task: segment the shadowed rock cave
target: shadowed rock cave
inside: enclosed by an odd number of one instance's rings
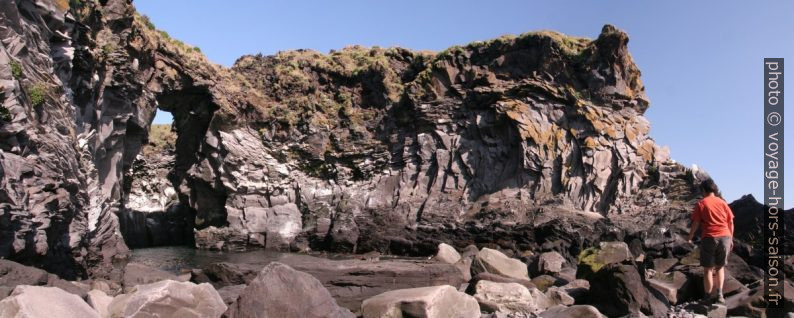
[[[213,181],[190,175],[190,168],[203,159],[202,144],[217,106],[211,102],[211,97],[205,89],[191,87],[180,90],[163,92],[157,96],[157,107],[151,111],[171,113],[173,120],[171,124],[151,124],[156,114],[151,114],[148,129],[133,124],[127,126],[127,139],[130,144],[125,150],[124,158],[131,158],[130,164],[124,166],[123,206],[118,215],[122,234],[127,245],[132,248],[194,244],[193,229],[211,226],[222,226],[226,224],[224,207],[226,195],[217,191]],[[135,142],[141,143],[135,148]]]

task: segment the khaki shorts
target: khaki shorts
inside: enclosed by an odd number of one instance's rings
[[[700,265],[704,267],[721,267],[726,266],[732,243],[732,238],[729,236],[724,236],[722,237],[707,237],[702,239],[700,245]]]

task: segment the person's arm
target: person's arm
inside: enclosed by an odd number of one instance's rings
[[[734,215],[732,211],[726,202],[725,204],[728,212],[729,222],[728,222],[731,235],[731,242],[730,251],[733,251],[733,249],[735,245],[733,241],[734,233]]]
[[[692,222],[688,238],[688,242],[691,243],[694,238],[694,236],[697,231],[699,227],[701,222],[700,213],[700,205],[696,204],[691,216],[691,220]]]

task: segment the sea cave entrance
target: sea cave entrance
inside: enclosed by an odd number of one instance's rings
[[[147,130],[140,134],[141,145],[130,167],[125,170],[122,208],[118,213],[121,231],[126,244],[131,248],[184,245],[194,246],[193,232],[196,227],[196,217],[206,219],[205,215],[225,215],[225,194],[219,194],[211,188],[190,178],[188,170],[203,157],[201,147],[214,112],[218,107],[212,103],[209,93],[204,89],[189,88],[176,91],[167,91],[157,95],[157,106]],[[190,207],[197,205],[191,199],[203,200],[199,206],[211,208],[198,211]],[[132,139],[136,138],[135,134],[126,136]],[[217,225],[212,222],[202,226]]]

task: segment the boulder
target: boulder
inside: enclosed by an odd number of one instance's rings
[[[783,297],[780,301],[783,305],[782,308],[776,309],[772,313],[771,309],[765,309],[766,305],[764,301],[764,286],[763,281],[752,284],[746,289],[734,295],[726,297],[726,305],[728,315],[733,316],[758,317],[772,317],[781,316],[785,312],[794,312],[794,285],[788,281],[783,282],[784,286]]]
[[[590,284],[590,295],[588,303],[599,309],[599,311],[610,317],[616,317],[639,313],[641,312],[647,315],[653,314],[650,302],[650,296],[638,272],[634,266],[622,264],[608,264],[595,273],[589,280]]]
[[[197,284],[189,282],[180,282],[172,280],[164,280],[153,283],[134,286],[133,291],[115,297],[108,307],[109,314],[113,317],[129,317],[133,316],[146,317],[219,317],[226,311],[227,307],[218,293],[209,283]]]
[[[684,274],[678,271],[674,271],[669,273],[656,273],[653,278],[647,280],[649,286],[654,289],[664,296],[670,304],[675,304],[684,301],[687,294],[685,291],[689,288],[689,278]]]
[[[474,294],[476,285],[479,281],[484,280],[500,283],[517,283],[529,289],[538,289],[531,281],[526,279],[522,279],[510,278],[490,273],[484,273],[486,272],[478,274],[469,281],[469,285],[466,291],[469,294]]]
[[[682,258],[681,257],[680,262],[682,265],[693,266],[699,266],[700,262],[700,250],[699,246],[698,246],[688,253]]]
[[[35,317],[58,318],[71,318],[75,317],[88,318],[99,318],[100,314],[79,297],[75,295],[54,287],[49,287],[20,285],[15,287],[10,296],[0,301],[0,317],[17,318]]]
[[[304,317],[308,318],[315,317],[355,317],[350,311],[339,306],[322,283],[311,275],[294,269],[282,263],[273,262],[264,267],[259,274],[242,292],[239,297],[230,307],[227,313],[228,317]]]
[[[677,269],[672,273],[679,272],[679,271],[685,275],[687,279],[685,284],[678,283],[676,286],[682,286],[678,290],[678,294],[677,298],[679,302],[690,300],[696,300],[703,297],[703,268],[699,266],[684,266]],[[743,284],[726,272],[725,275],[725,280],[723,288],[723,293],[727,296],[742,292],[747,289]],[[673,278],[681,280],[675,277]]]
[[[472,276],[471,271],[471,267],[475,257],[476,257],[479,252],[479,250],[476,246],[472,245],[468,245],[461,253],[460,260],[453,265],[460,270],[463,275],[463,280],[467,281],[471,280]]]
[[[48,281],[48,274],[46,271],[33,267],[27,266],[8,260],[0,259],[0,285],[14,288],[18,285],[32,285],[36,286],[41,285],[46,285]]]
[[[700,303],[690,303],[685,306],[684,309],[695,314],[702,315],[708,318],[726,318],[727,314],[727,306],[718,304],[713,304],[709,305]]]
[[[562,305],[558,305],[550,308],[543,312],[538,315],[541,318],[605,318],[605,316],[600,313],[597,308],[589,305],[575,305],[570,307]]]
[[[589,276],[598,271],[603,267],[610,264],[614,264],[632,260],[632,255],[627,244],[623,242],[601,242],[598,248],[593,247],[583,250],[578,257],[578,264],[576,277],[588,279]]]
[[[472,274],[476,274],[484,272],[492,273],[512,278],[523,279],[529,279],[527,265],[522,261],[508,257],[504,254],[496,250],[487,248],[484,248],[479,251],[472,264]]]
[[[240,285],[236,285],[226,286],[221,288],[217,290],[219,294],[223,300],[225,304],[230,305],[236,301],[242,293],[247,286],[247,285],[242,284]]]
[[[438,247],[438,251],[434,259],[440,262],[450,264],[454,264],[461,260],[461,256],[455,249],[455,248],[445,243],[440,243]]]
[[[660,273],[664,273],[668,271],[679,262],[679,260],[675,258],[659,258],[653,260],[653,268],[656,272]]]
[[[535,275],[547,274],[552,275],[559,273],[563,270],[563,266],[567,263],[565,259],[562,255],[555,251],[545,252],[539,255],[536,260],[534,264],[534,269]]]
[[[564,291],[578,302],[583,301],[588,295],[590,287],[589,281],[580,279],[576,279],[560,287]]]
[[[156,269],[143,264],[131,262],[125,266],[122,281],[124,293],[132,291],[134,286],[148,284],[164,280],[182,281],[177,276],[171,273]]]
[[[531,282],[540,290],[545,292],[548,288],[557,284],[561,284],[565,283],[565,282],[555,277],[547,275],[542,275],[532,278]]]
[[[764,278],[763,270],[756,268],[752,267],[745,262],[744,259],[733,253],[731,253],[729,257],[728,261],[725,267],[728,274],[743,284],[750,284],[755,282]]]
[[[543,292],[536,288],[528,288],[529,291],[535,303],[535,306],[538,311],[543,311],[553,306],[557,305],[547,294]]]
[[[570,295],[563,289],[559,287],[553,287],[548,289],[545,293],[552,304],[557,305],[564,305],[569,306],[575,304],[575,299]]]
[[[521,314],[528,315],[533,312],[537,308],[530,292],[526,287],[516,283],[498,283],[485,280],[481,280],[476,283],[474,297],[479,304],[482,311],[489,312],[498,312],[510,314]]]
[[[447,285],[394,290],[386,292],[365,300],[362,305],[362,314],[364,318],[387,318],[410,317],[444,318],[448,317],[475,318],[480,318],[480,308],[476,299],[470,295],[457,291],[455,287]]]
[[[113,299],[113,297],[109,296],[104,292],[100,290],[92,290],[87,293],[86,301],[92,308],[98,312],[101,317],[109,317],[109,306]]]
[[[82,288],[73,282],[62,279],[55,275],[38,268],[23,265],[12,261],[0,259],[0,286],[4,286],[6,293],[10,294],[16,286],[20,285],[43,286],[56,287],[67,292],[77,295],[82,298],[85,297],[87,290]],[[0,296],[5,293],[0,292]]]

